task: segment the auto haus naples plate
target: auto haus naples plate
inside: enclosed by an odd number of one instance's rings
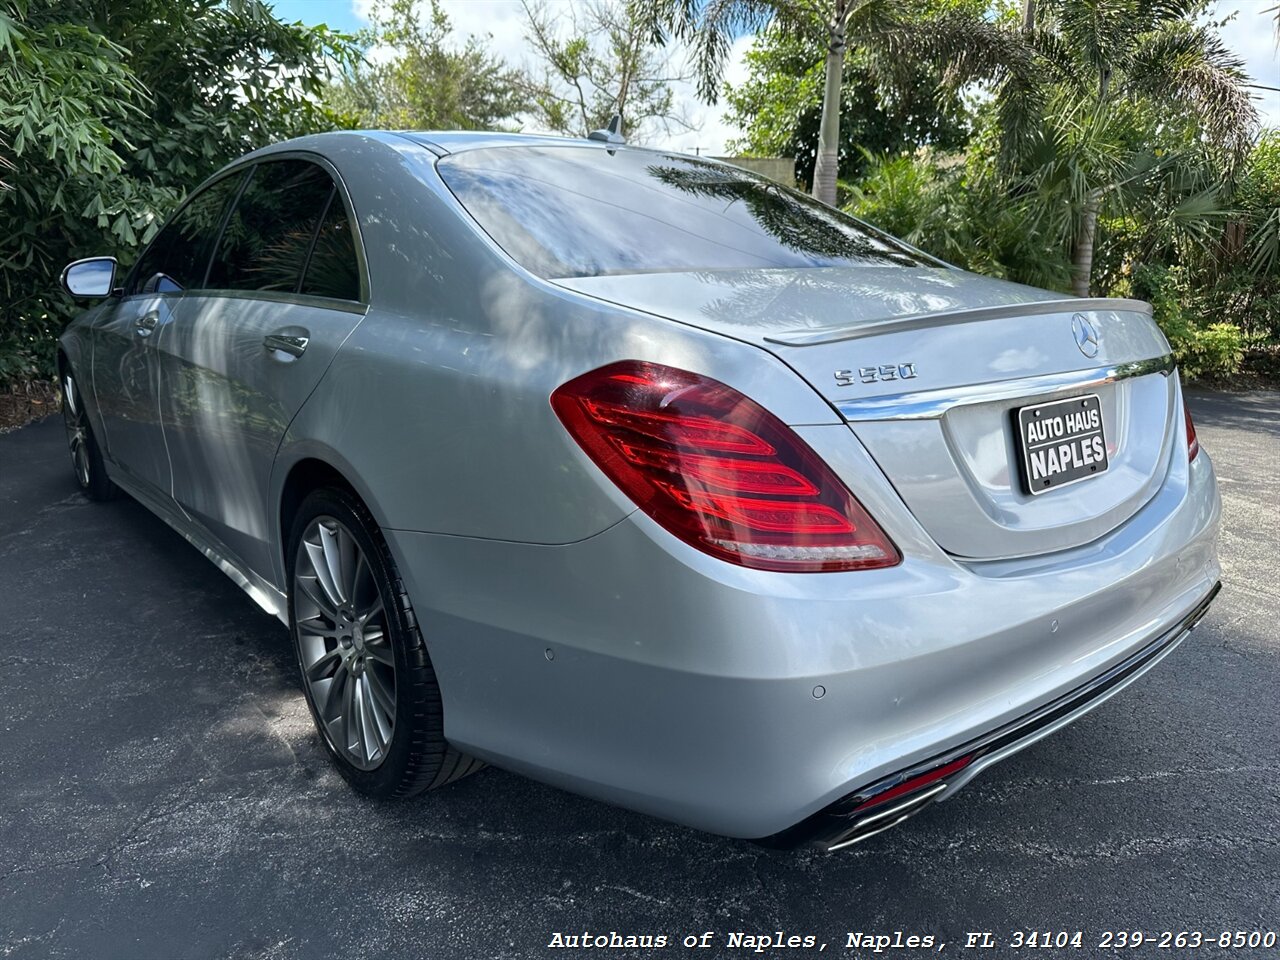
[[[1107,449],[1099,398],[1096,394],[1023,407],[1017,410],[1018,441],[1026,491],[1035,495],[1103,473],[1108,469]]]

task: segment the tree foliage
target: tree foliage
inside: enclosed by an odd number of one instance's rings
[[[809,47],[824,63],[818,141],[812,183],[813,195],[826,203],[835,203],[841,117],[842,82],[846,53],[851,43],[855,49],[875,42],[897,23],[894,0],[635,0],[639,13],[656,38],[665,42],[669,35],[691,46],[702,96],[710,103],[718,101],[720,80],[735,38],[771,29]]]
[[[840,106],[839,175],[844,181],[858,177],[866,167],[866,154],[888,155],[927,144],[955,150],[964,144],[970,128],[968,113],[959,92],[941,87],[939,71],[918,60],[909,71],[881,69],[872,50],[855,50],[844,66]],[[730,147],[749,156],[790,156],[796,159],[795,177],[798,183],[811,184],[817,155],[825,58],[809,41],[778,29],[765,29],[745,57],[749,77],[740,85],[726,87],[727,119],[744,132]]]
[[[692,76],[670,53],[655,45],[634,4],[591,0],[565,7],[552,7],[544,0],[522,0],[526,17],[526,38],[537,61],[526,68],[532,118],[537,126],[570,136],[585,136],[593,130],[605,127],[614,112],[623,115],[625,136],[632,142],[644,142],[656,136],[692,129],[688,119],[676,104],[672,84],[692,80]]]
[[[982,81],[990,92],[978,111],[973,135],[959,156],[928,151],[911,156],[879,157],[853,192],[853,212],[898,230],[926,249],[961,265],[1042,286],[1148,299],[1188,375],[1230,373],[1253,344],[1280,337],[1280,174],[1274,133],[1260,138],[1240,61],[1225,48],[1203,0],[1024,0],[1020,11],[1008,5],[995,19],[950,11],[946,29],[925,33],[902,31],[888,41],[902,63],[931,60],[951,86]]]
[[[515,125],[515,117],[529,106],[524,77],[487,49],[482,39],[471,37],[461,44],[455,42],[450,21],[436,0],[424,5],[413,0],[379,0],[369,13],[371,26],[357,35],[364,52],[326,91],[326,101],[353,125],[367,128],[487,130]]]
[[[56,283],[62,267],[72,258],[112,252],[126,260],[151,236],[185,191],[237,156],[262,145],[334,125],[334,116],[317,101],[331,63],[345,63],[354,52],[346,38],[327,29],[279,22],[261,0],[194,0],[180,5],[158,0],[0,0],[0,225],[0,382],[47,370],[56,333],[72,308]]]
[[[1025,0],[1026,15],[991,18],[956,9],[942,16],[939,29],[898,31],[888,42],[899,51],[894,63],[926,58],[942,68],[951,85],[981,81],[991,84],[1000,147],[999,164],[1007,174],[1032,178],[1040,190],[1052,184],[1061,202],[1050,207],[1070,238],[1074,292],[1086,296],[1093,280],[1093,255],[1100,218],[1116,215],[1148,187],[1159,189],[1160,181],[1192,182],[1194,169],[1209,162],[1230,173],[1247,152],[1257,127],[1257,116],[1247,92],[1241,61],[1224,46],[1215,23],[1206,20],[1207,0]],[[1213,215],[1211,198],[1201,190],[1195,204]]]
[[[954,25],[967,26],[984,15],[986,4],[978,0],[633,0],[658,38],[674,37],[691,45],[702,95],[710,102],[718,100],[720,79],[734,40],[743,34],[770,35],[801,57],[792,64],[810,103],[818,107],[817,136],[811,180],[813,196],[834,205],[842,152],[847,161],[857,155],[842,149],[844,124],[851,116],[856,122],[871,96],[889,95],[878,105],[899,122],[919,122],[918,106],[924,105],[944,128],[950,120],[956,100],[954,93],[939,92],[929,76],[937,69],[927,61],[904,61],[898,54],[903,38],[947,33]],[[855,84],[852,92],[847,84],[846,59],[854,60]],[[940,35],[933,40],[944,48],[954,48],[954,38]],[[851,112],[844,109],[850,92],[854,93]],[[883,82],[890,74],[897,79],[892,85]],[[734,105],[740,117],[745,107]]]

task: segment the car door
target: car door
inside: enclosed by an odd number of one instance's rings
[[[295,156],[262,160],[250,169],[248,180],[227,217],[202,289],[185,293],[182,315],[167,325],[159,345],[162,418],[172,469],[172,491],[177,504],[239,563],[269,580],[273,568],[268,499],[270,471],[285,430],[323,375],[337,351],[365,314],[361,265],[349,204],[330,169],[315,161]]]
[[[103,423],[105,452],[117,469],[143,493],[168,499],[171,491],[170,467],[162,434],[159,395],[159,344],[165,330],[183,310],[184,289],[202,285],[211,253],[226,212],[242,180],[243,172],[215,181],[194,195],[156,236],[126,280],[122,299],[108,307],[105,318],[95,326],[93,338],[93,392]]]

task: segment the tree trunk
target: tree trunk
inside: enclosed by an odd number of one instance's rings
[[[1023,0],[1022,21],[1022,29],[1024,33],[1028,34],[1032,33],[1034,29],[1036,9],[1036,0]]]
[[[838,173],[838,157],[843,64],[845,52],[845,40],[843,27],[832,31],[825,64],[825,83],[820,125],[820,135],[811,194],[820,201],[832,205],[836,203],[836,185]]]
[[[1074,246],[1072,266],[1072,288],[1074,296],[1089,297],[1090,285],[1097,223],[1103,194],[1102,188],[1094,188],[1087,193]]]

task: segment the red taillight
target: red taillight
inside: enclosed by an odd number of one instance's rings
[[[1194,424],[1189,410],[1184,397],[1184,413],[1189,462],[1195,459],[1199,452],[1200,448]]]
[[[717,557],[752,568],[796,572],[826,572],[894,566],[902,560],[898,550],[826,464],[786,425],[753,401],[722,383],[691,373],[651,363],[624,361],[585,374],[557,388],[550,404],[573,437],[602,471],[648,515],[681,540]]]
[[[904,795],[915,792],[964,768],[973,760],[973,755],[967,755],[945,765],[907,780],[866,800],[853,809],[859,811],[876,806]]]

